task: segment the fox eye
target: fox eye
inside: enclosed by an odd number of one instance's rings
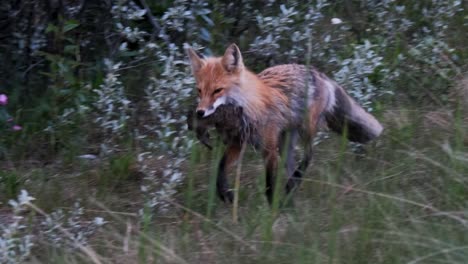
[[[201,94],[201,89],[196,89],[198,90],[198,94]]]
[[[222,88],[217,88],[213,93],[213,95],[218,93],[222,91],[224,89]]]

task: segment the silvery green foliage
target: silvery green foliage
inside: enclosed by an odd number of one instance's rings
[[[157,141],[153,143],[150,143],[150,147],[154,147],[167,152],[168,154],[187,153],[190,146],[187,141],[186,124],[186,108],[185,104],[193,94],[194,80],[193,76],[189,72],[189,66],[183,54],[177,46],[172,44],[165,50],[160,50],[156,55],[158,60],[163,66],[163,70],[160,76],[151,78],[150,84],[145,88],[146,98],[149,105],[149,110],[152,116],[156,120],[155,125],[145,125],[145,127],[155,134]]]
[[[449,0],[445,1],[431,0],[431,8],[423,8],[422,13],[424,18],[431,23],[432,28],[426,27],[424,30],[440,40],[447,35],[448,23],[449,19],[453,17],[457,12],[462,12],[463,10],[462,0]]]
[[[382,60],[384,59],[375,52],[375,46],[366,40],[364,44],[355,46],[353,56],[340,62],[340,69],[334,73],[333,77],[340,85],[344,86],[349,94],[354,98],[368,111],[372,111],[372,99],[380,93],[383,92],[379,88],[370,81],[369,77],[379,71],[389,71],[381,68],[383,65]]]
[[[284,39],[286,35],[290,35],[291,30],[295,22],[294,17],[298,15],[298,13],[293,6],[288,9],[285,5],[281,5],[281,12],[275,16],[263,16],[258,10],[256,18],[258,26],[262,33],[262,36],[257,36],[255,40],[251,45],[256,51],[266,56],[274,56],[278,54],[281,47],[282,42],[290,40]],[[294,34],[292,35],[296,35],[297,30]]]
[[[41,223],[41,230],[40,234],[53,246],[59,248],[74,249],[79,245],[86,245],[90,237],[98,231],[98,229],[106,223],[102,217],[96,217],[92,220],[86,220],[84,214],[84,209],[81,207],[79,202],[76,201],[72,209],[66,212],[61,209],[59,209],[46,216],[46,217]]]
[[[422,21],[411,21],[408,14],[411,12],[422,12],[422,16],[418,18],[423,21],[426,26],[422,27],[422,31],[416,31],[412,33],[414,42],[420,42],[423,37],[431,36],[440,40],[447,35],[448,21],[458,12],[463,11],[462,0],[437,1],[439,0],[423,1],[417,1],[405,3],[400,1],[388,0],[367,0],[362,2],[363,6],[372,11],[370,15],[375,17],[375,22],[369,24],[366,30],[378,35],[382,38],[383,45],[390,45],[399,40],[398,34],[403,34],[411,29],[414,24]]]
[[[114,63],[112,59],[105,59],[104,64],[106,68],[106,76],[103,83],[98,88],[93,90],[97,95],[97,97],[93,104],[95,109],[96,118],[93,121],[98,125],[105,136],[105,141],[100,145],[104,155],[114,152],[117,149],[116,140],[120,139],[126,131],[125,128],[130,116],[130,111],[131,103],[125,93],[125,88],[120,78],[120,71],[124,64],[123,62]],[[141,30],[137,27],[131,25],[131,21],[141,20],[146,13],[146,10],[139,8],[133,1],[119,0],[113,2],[111,13],[112,13],[115,29],[123,39],[119,39],[121,42],[117,51],[123,54],[127,51],[128,42],[143,42],[143,38],[147,33]],[[136,58],[134,60],[139,60],[144,55],[145,47],[144,47]]]
[[[117,1],[112,10],[115,27],[125,37],[118,46],[117,54],[126,55],[128,46],[127,42],[138,42],[139,50],[126,57],[131,59],[125,63],[125,68],[150,58],[161,66],[162,71],[151,78],[144,90],[146,95],[144,99],[148,106],[145,110],[148,122],[143,123],[146,130],[142,133],[137,127],[133,132],[139,142],[141,149],[138,159],[140,166],[139,170],[145,175],[145,183],[142,189],[148,197],[151,208],[163,209],[168,205],[163,202],[175,193],[175,188],[182,179],[183,175],[179,167],[186,157],[193,142],[186,131],[186,104],[193,91],[194,80],[189,70],[184,53],[175,44],[147,41],[142,38],[148,34],[134,26],[133,20],[140,20],[146,14],[146,10],[140,8],[132,1]],[[119,80],[119,71],[124,65],[120,63],[114,64],[107,60],[108,70],[104,84],[97,89],[98,99],[95,105],[99,113],[96,123],[110,136],[108,143],[104,145],[109,153],[117,147],[111,144],[112,137],[121,135],[124,131],[125,124],[129,117],[129,108],[130,102],[126,99],[123,85]],[[161,27],[159,35],[163,40],[167,31],[187,32],[189,36],[198,36],[202,33],[202,38],[209,39],[209,33],[195,18],[202,17],[206,24],[213,24],[207,15],[211,12],[207,7],[208,3],[204,1],[175,1],[160,18],[156,17],[156,21]],[[167,161],[160,176],[159,170],[147,165],[156,159],[151,153],[165,153],[160,157]],[[191,30],[187,28],[198,28],[201,32]]]
[[[125,36],[128,41],[133,42],[141,41],[143,38],[147,33],[148,32],[142,31],[137,27],[131,27],[127,26],[125,27],[121,24],[119,23],[116,25],[118,30]]]
[[[121,66],[121,63],[114,63],[107,58],[104,62],[106,66],[107,70],[106,76],[103,83],[98,88],[93,90],[97,95],[96,101],[94,103],[96,117],[94,121],[102,130],[107,137],[105,144],[111,144],[115,138],[119,138],[123,135],[125,126],[130,116],[130,101],[126,98],[124,87],[119,79],[120,75],[118,71]],[[103,145],[105,152],[112,152],[112,148]]]
[[[408,53],[408,57],[417,60],[420,64],[411,63],[408,67],[416,71],[423,72],[427,74],[436,74],[447,79],[451,78],[450,74],[458,71],[452,62],[458,59],[454,50],[445,40],[449,26],[449,21],[456,13],[464,10],[460,0],[441,1],[432,0],[432,8],[426,8],[422,9],[424,19],[428,22],[428,26],[423,28],[422,32],[415,33],[413,44]]]
[[[27,204],[34,199],[23,189],[16,200],[10,200],[9,204],[13,209],[13,215],[11,221],[7,223],[0,222],[1,235],[0,238],[0,263],[19,263],[25,261],[31,253],[31,249],[34,245],[32,241],[33,236],[29,233],[30,229],[27,229],[27,220],[20,214],[27,209]]]
[[[146,182],[142,189],[147,195],[150,207],[165,210],[168,205],[165,201],[171,198],[175,193],[175,189],[183,178],[182,171],[180,167],[190,151],[193,141],[187,132],[186,121],[187,102],[195,99],[193,96],[194,79],[189,70],[189,66],[184,55],[176,45],[172,44],[165,49],[157,49],[156,55],[159,61],[164,65],[162,73],[159,76],[151,78],[149,85],[145,88],[146,98],[149,106],[148,110],[155,121],[153,125],[147,123],[145,127],[155,139],[145,144],[145,150],[149,150],[149,152],[140,154],[138,159],[142,165],[140,169],[145,175]],[[163,152],[165,156],[160,156],[159,159],[168,158],[169,162],[165,165],[162,175],[158,175],[154,169],[147,166],[144,161],[149,158],[153,159],[151,152]]]
[[[407,31],[414,23],[405,16],[405,12],[407,12],[407,7],[404,5],[399,5],[396,1],[392,0],[365,0],[362,4],[367,10],[371,10],[369,13],[370,16],[375,18],[375,22],[368,24],[365,30],[372,33],[377,34],[382,37],[382,41],[387,43],[387,45],[393,42],[397,39],[396,35]]]
[[[452,60],[454,56],[455,58],[454,52],[455,50],[449,47],[447,43],[440,39],[437,39],[431,36],[429,36],[424,38],[416,45],[412,47],[409,51],[408,55],[417,61],[421,63],[419,64],[421,65],[413,64],[409,67],[430,74],[436,74],[444,78],[449,79],[450,77],[450,72],[454,71],[454,66]]]
[[[124,36],[126,40],[130,42],[134,42],[143,41],[143,37],[148,34],[148,33],[139,29],[138,27],[129,25],[131,21],[140,20],[144,19],[144,15],[146,14],[146,10],[140,8],[132,1],[118,1],[118,3],[114,4],[111,11],[117,31]]]
[[[180,165],[187,159],[183,155],[173,157],[169,157],[170,161],[164,165],[162,174],[161,174],[153,168],[144,163],[144,159],[155,159],[149,152],[139,154],[140,167],[140,171],[144,173],[145,177],[145,183],[141,186],[141,190],[145,195],[147,200],[146,205],[153,210],[156,210],[160,212],[166,212],[169,207],[168,201],[171,200],[176,193],[176,189],[184,178],[184,175]],[[157,159],[165,158],[165,156],[159,156]],[[140,214],[144,211],[141,208]]]
[[[186,30],[185,26],[187,21],[191,21],[195,20],[194,14],[190,9],[190,1],[182,0],[175,0],[172,7],[168,8],[167,10],[161,18],[161,21],[165,22],[165,24],[169,30],[176,30],[174,31],[182,32]]]
[[[157,210],[163,213],[169,209],[169,205],[168,201],[171,200],[176,193],[176,189],[182,181],[185,176],[180,168],[185,159],[186,158],[179,158],[175,157],[164,167],[162,175],[158,175],[155,171],[151,171],[148,167],[143,167],[146,177],[146,183],[141,186],[141,191],[145,194],[147,202],[147,206],[153,210]],[[142,216],[143,209],[139,212]],[[163,159],[163,156],[158,157]]]
[[[192,41],[205,41],[209,42],[211,39],[211,35],[208,29],[214,25],[214,24],[209,15],[211,11],[207,0],[175,0],[172,4],[159,19],[160,24],[164,26],[167,31],[183,32]],[[200,22],[197,18],[201,18]]]
[[[120,21],[136,20],[140,20],[144,19],[144,15],[146,14],[146,10],[141,8],[132,1],[122,0],[118,0],[116,1],[112,1],[115,3],[113,3],[111,12],[115,20]]]
[[[8,223],[0,223],[1,232],[0,241],[0,263],[20,263],[26,260],[29,256],[34,245],[32,236],[30,231],[34,229],[38,232],[38,236],[46,238],[51,245],[55,247],[65,247],[71,249],[75,248],[78,244],[85,245],[90,237],[102,226],[106,223],[102,217],[96,217],[92,220],[84,220],[83,208],[76,202],[72,210],[65,212],[61,209],[59,209],[49,215],[41,223],[39,228],[27,227],[30,223],[21,214],[28,208],[28,204],[35,199],[29,195],[27,191],[23,190],[18,196],[17,200],[10,200],[9,203],[13,210],[13,215]]]
[[[405,3],[389,0],[381,1],[379,0],[366,0],[363,5],[369,8],[376,17],[376,23],[371,23],[371,28],[367,28],[366,30],[374,32],[380,36],[386,37],[385,44],[387,45],[399,40],[396,34],[402,34],[410,30],[415,23],[423,21],[425,26],[420,30],[413,32],[413,43],[418,43],[426,37],[431,36],[439,40],[446,36],[447,32],[449,20],[459,12],[463,11],[462,1],[458,0],[440,1],[436,0],[426,1],[417,1]],[[411,12],[422,12],[422,16],[418,17],[420,21],[411,21],[408,14]]]
[[[327,1],[318,1],[314,4],[311,3],[309,8],[305,10],[297,10],[295,7],[298,3],[293,1],[287,6],[282,3],[277,13],[265,17],[263,10],[257,10],[256,20],[261,34],[255,38],[254,42],[250,45],[252,50],[258,55],[269,57],[274,60],[285,61],[297,61],[304,58],[304,54],[320,49],[320,43],[312,39],[318,35],[316,30],[319,23],[324,17],[321,10],[328,5]]]
[[[147,12],[146,10],[141,8],[131,0],[115,0],[112,6],[111,12],[113,19],[114,28],[120,37],[116,38],[115,42],[120,43],[118,47],[118,52],[126,52],[127,50],[128,42],[133,43],[144,43],[144,37],[148,35],[147,32],[140,29],[134,25],[133,21],[143,20],[145,15]]]

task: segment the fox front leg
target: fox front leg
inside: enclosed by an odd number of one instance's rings
[[[224,202],[233,202],[233,193],[228,184],[226,177],[228,171],[238,160],[240,156],[241,150],[241,145],[236,144],[232,144],[227,147],[221,160],[220,161],[218,169],[217,180],[216,184],[217,188],[217,193],[220,199]]]
[[[270,133],[266,136],[264,144],[265,144],[265,148],[263,151],[263,155],[265,163],[266,169],[266,189],[265,193],[268,201],[272,206],[275,192],[277,170],[278,166],[278,154],[279,154],[277,149],[279,136],[275,129],[271,128]]]

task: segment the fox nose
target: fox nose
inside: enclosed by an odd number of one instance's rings
[[[196,111],[198,117],[200,118],[204,116],[205,112],[205,111],[201,109]]]

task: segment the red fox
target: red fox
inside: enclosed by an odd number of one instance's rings
[[[233,195],[227,184],[226,175],[228,170],[239,158],[243,144],[247,143],[261,149],[266,165],[266,194],[268,202],[272,204],[276,172],[281,154],[285,149],[286,157],[285,163],[287,176],[286,191],[288,193],[299,186],[302,176],[311,161],[312,153],[313,139],[319,127],[326,124],[334,132],[345,133],[350,141],[365,143],[380,135],[383,129],[382,125],[345,92],[343,88],[324,74],[311,67],[295,64],[280,65],[268,68],[258,74],[249,71],[244,65],[240,49],[234,44],[230,44],[222,57],[203,57],[190,47],[186,49],[195,79],[198,92],[199,102],[196,108],[197,135],[206,145],[206,127],[210,125],[215,126],[227,146],[218,168],[217,181],[217,192],[222,201],[232,201]],[[300,138],[304,143],[304,157],[295,169],[294,148]]]

